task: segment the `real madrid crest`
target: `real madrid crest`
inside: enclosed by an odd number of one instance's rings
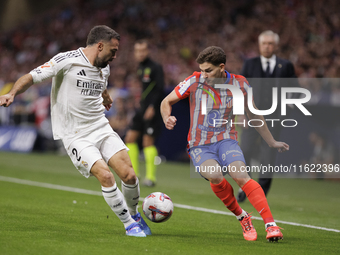
[[[88,168],[88,163],[86,161],[82,161],[83,166],[86,168]]]

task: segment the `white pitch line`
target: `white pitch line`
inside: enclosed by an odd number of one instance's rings
[[[27,180],[14,178],[10,177],[0,176],[0,181],[4,181],[14,183],[27,185],[31,186],[40,187],[58,190],[73,192],[77,193],[95,195],[102,196],[102,193],[98,191],[95,191],[77,188],[65,186],[58,185],[47,183],[38,182]]]
[[[102,196],[102,192],[71,187],[46,183],[38,182],[27,180],[14,178],[10,177],[0,176],[0,181],[2,181],[14,183],[27,185],[31,186],[47,188],[52,189],[72,192],[91,195]],[[174,203],[174,206],[179,208],[198,211],[224,215],[233,216],[235,215],[231,213],[223,211],[209,209],[205,208],[186,205]],[[278,220],[275,220],[276,223],[280,223],[290,225],[321,230],[340,233],[340,230],[310,225],[291,222]],[[261,220],[263,218],[253,216],[252,219]],[[140,199],[143,200],[143,198]]]
[[[174,206],[185,209],[199,211],[217,214],[232,216],[234,216],[234,214],[229,212],[222,211],[209,209],[200,207],[196,207],[187,205],[178,204],[174,203]],[[297,223],[279,220],[276,220],[275,218],[275,222],[289,225],[298,226],[315,229],[323,230],[331,232],[336,232],[340,233],[340,230],[327,228],[304,224]],[[262,218],[253,216],[251,217],[252,219],[261,220],[262,222]]]

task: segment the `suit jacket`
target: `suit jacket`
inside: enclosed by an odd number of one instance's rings
[[[245,62],[242,69],[241,74],[247,78],[261,78],[265,77],[265,75],[263,71],[260,57],[257,57],[246,60]],[[289,61],[284,59],[278,58],[276,55],[276,64],[273,71],[271,75],[272,78],[296,78],[296,77],[293,64]]]
[[[264,78],[265,74],[263,70],[260,57],[257,57],[246,60],[241,71],[241,75],[242,75],[249,81],[250,85],[253,89],[253,94],[255,105],[260,106],[263,96],[263,92],[264,86],[268,86],[268,79],[252,79],[253,78]],[[293,64],[289,60],[282,59],[276,56],[276,63],[273,71],[270,78],[296,78]],[[296,79],[269,79],[270,85],[269,90],[273,87],[278,87],[278,106],[277,110],[281,109],[280,108],[281,103],[281,87],[294,87],[299,86]],[[271,92],[268,93],[271,95]]]

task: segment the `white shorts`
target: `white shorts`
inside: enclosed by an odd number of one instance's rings
[[[90,171],[94,163],[99,160],[102,159],[107,163],[112,156],[118,152],[124,149],[129,150],[117,133],[113,131],[111,127],[107,124],[102,128],[96,130],[89,133],[84,133],[80,135],[73,137],[71,143],[69,143],[69,140],[63,140],[64,145],[69,144],[68,148],[65,148],[74,165],[78,170],[81,174],[87,178],[92,175]]]

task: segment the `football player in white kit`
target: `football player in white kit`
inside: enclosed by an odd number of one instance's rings
[[[86,177],[93,175],[98,179],[102,187],[102,192],[104,199],[124,225],[128,236],[144,237],[151,234],[151,231],[137,210],[140,192],[138,179],[135,174],[125,145],[117,133],[112,130],[104,114],[105,109],[109,110],[112,104],[112,99],[107,91],[107,83],[110,72],[109,62],[116,58],[116,54],[119,45],[120,35],[109,27],[102,25],[93,27],[88,35],[86,47],[56,55],[48,62],[18,79],[9,93],[0,97],[0,106],[8,107],[13,101],[15,96],[25,91],[32,85],[52,77],[51,104],[51,114],[54,139],[61,139],[73,163],[80,173]],[[116,172],[122,182],[121,188],[122,192],[117,187],[113,173],[109,169],[108,165]]]

